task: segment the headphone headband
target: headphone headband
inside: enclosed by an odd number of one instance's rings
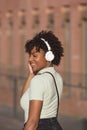
[[[51,49],[51,47],[50,47],[48,42],[43,38],[41,38],[42,42],[43,40],[46,45],[48,49],[49,52]]]

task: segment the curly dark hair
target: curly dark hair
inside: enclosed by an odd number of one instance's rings
[[[49,50],[48,49],[45,43],[44,45],[43,42],[41,39],[42,38],[46,40],[49,44],[50,48],[51,46],[51,51],[52,51],[55,57],[52,62],[54,65],[59,65],[62,55],[63,56],[65,55],[63,54],[64,52],[62,45],[58,38],[58,37],[55,36],[52,31],[42,31],[39,33],[35,35],[37,36],[34,36],[32,40],[28,40],[25,45],[25,51],[30,54],[32,49],[35,47],[36,47],[36,50],[39,51],[41,50],[39,49],[43,49],[45,53]]]

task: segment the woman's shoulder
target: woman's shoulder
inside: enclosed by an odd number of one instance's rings
[[[32,78],[31,83],[35,83],[33,84],[37,83],[35,84],[42,83],[45,79],[46,78],[45,75],[41,74],[37,75],[36,75]]]
[[[44,76],[43,74],[38,74],[34,76],[32,80],[34,81],[35,79],[35,81],[38,80],[42,80]]]
[[[45,72],[46,73],[42,73],[35,75],[31,81],[31,83],[36,84],[34,83],[39,84],[44,84],[45,86],[46,83],[51,81],[52,77],[49,75],[51,74],[49,74]]]
[[[60,73],[56,71],[56,73],[55,73],[57,77],[62,79],[62,77]]]

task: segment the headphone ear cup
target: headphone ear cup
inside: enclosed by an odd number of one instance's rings
[[[48,61],[52,61],[54,59],[54,55],[52,51],[47,51],[45,55],[45,59]]]

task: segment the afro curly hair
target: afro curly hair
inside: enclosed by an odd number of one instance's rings
[[[52,51],[54,55],[54,60],[53,58],[52,63],[55,65],[59,65],[60,61],[62,56],[64,56],[64,50],[61,43],[58,38],[58,37],[55,36],[52,31],[43,31],[42,29],[42,31],[35,35],[32,39],[27,41],[25,45],[25,50],[27,53],[31,53],[31,51],[35,46],[36,48],[37,49],[35,50],[40,51],[40,49],[43,49],[45,53],[49,50],[48,49],[45,43],[44,45],[43,42],[41,39],[42,38],[46,40],[49,44],[50,48],[51,46],[51,51]]]

